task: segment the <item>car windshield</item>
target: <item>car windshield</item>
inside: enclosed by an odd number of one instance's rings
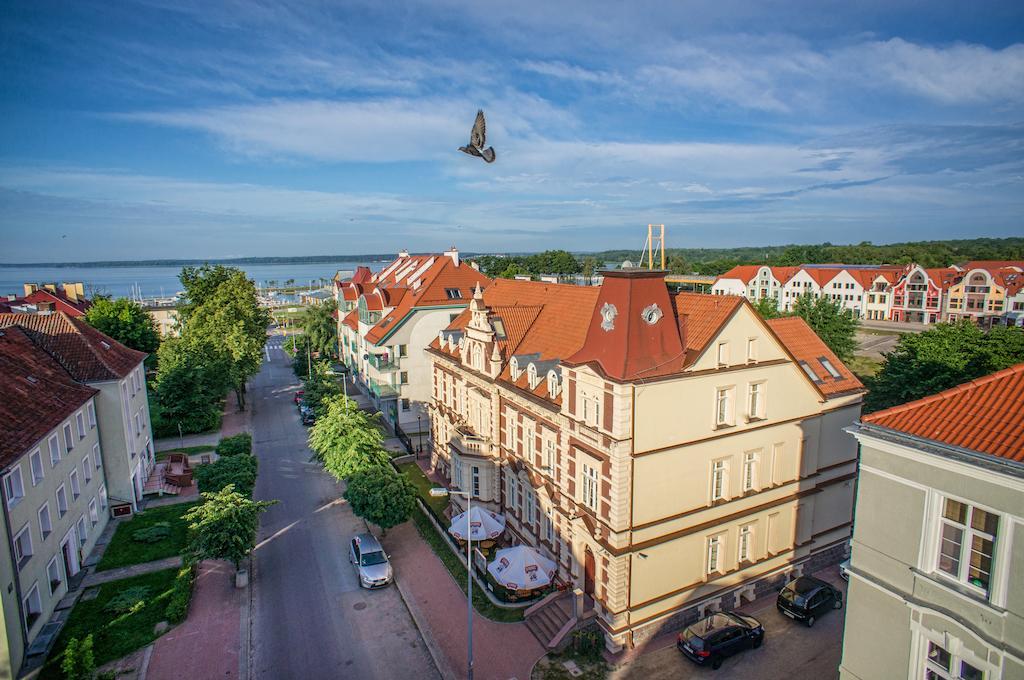
[[[381,550],[376,552],[364,553],[361,558],[361,566],[369,566],[382,564],[387,562],[387,557]]]
[[[799,607],[805,606],[807,601],[805,596],[796,593],[794,589],[787,587],[781,593],[783,599]]]

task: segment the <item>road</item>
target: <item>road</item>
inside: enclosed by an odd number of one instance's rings
[[[270,359],[252,382],[250,396],[255,450],[260,462],[255,497],[281,501],[264,515],[253,560],[252,647],[250,654],[250,677],[257,679],[378,678],[382,680],[407,677],[428,680],[440,677],[396,587],[372,591],[362,590],[346,555],[350,536],[366,529],[341,498],[342,487],[309,460],[305,429],[300,423],[292,398],[298,386],[277,336],[268,342]]]
[[[726,660],[718,672],[697,666],[684,657],[674,646],[674,641],[666,641],[667,646],[645,653],[613,676],[617,680],[648,680],[702,678],[711,673],[716,679],[801,680],[825,680],[838,677],[838,666],[840,661],[846,607],[826,613],[810,629],[783,616],[776,608],[774,598],[763,598],[740,609],[761,621],[765,628],[765,642],[759,649],[746,651]],[[839,578],[837,569],[833,567],[814,575],[839,587],[843,591],[845,603],[846,583]]]

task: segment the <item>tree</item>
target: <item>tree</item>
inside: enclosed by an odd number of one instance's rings
[[[159,436],[167,436],[178,433],[179,422],[184,433],[204,432],[218,424],[221,411],[220,400],[231,384],[230,366],[223,354],[210,342],[189,335],[181,338],[168,338],[161,344],[158,354],[158,367],[155,383],[153,425]]]
[[[183,303],[178,306],[179,317],[182,323],[186,322],[194,311],[213,297],[219,287],[237,273],[242,273],[239,269],[222,265],[215,265],[205,264],[198,267],[190,266],[183,267],[179,277],[184,289]]]
[[[387,466],[391,456],[383,449],[383,436],[376,422],[377,415],[371,416],[359,409],[355,402],[340,395],[327,403],[326,414],[316,420],[310,431],[309,446],[314,452],[313,458],[322,464],[326,471],[338,479],[349,479],[357,472],[368,468]]]
[[[527,273],[520,265],[515,262],[511,262],[497,275],[501,278],[512,279],[518,276],[523,275]]]
[[[342,389],[329,371],[329,365],[323,361],[318,361],[313,364],[313,373],[305,379],[303,401],[312,407],[317,418],[321,417],[327,412],[328,404],[342,393]]]
[[[969,321],[962,321],[955,324],[939,324],[919,334],[908,333],[901,336],[894,350],[886,355],[880,370],[868,383],[869,391],[865,399],[865,411],[872,411],[890,407],[927,396],[1024,361],[1024,329],[1012,327],[996,327],[987,333]]]
[[[333,315],[337,308],[336,301],[332,300],[324,304],[310,306],[305,312],[303,323],[303,334],[309,340],[312,351],[319,352],[321,356],[335,356],[338,350],[337,323]]]
[[[778,308],[778,301],[772,297],[763,297],[752,303],[755,310],[759,313],[762,318],[767,319],[776,318],[782,316]]]
[[[141,305],[127,298],[112,299],[108,297],[93,298],[92,304],[85,316],[85,321],[98,330],[130,348],[153,355],[160,345],[160,337],[155,320]]]
[[[856,348],[855,334],[859,323],[851,311],[842,309],[842,305],[823,296],[815,297],[809,293],[798,298],[793,308],[793,315],[802,317],[827,346],[843,361],[851,358]]]
[[[96,667],[93,650],[93,636],[90,634],[80,641],[74,637],[69,640],[63,653],[61,667],[65,680],[93,680],[96,675]]]
[[[197,559],[221,559],[231,561],[237,571],[242,561],[249,555],[255,544],[260,515],[278,501],[255,501],[235,490],[232,484],[217,492],[202,494],[203,502],[187,512],[183,517],[188,522],[191,533],[188,548],[189,555]]]
[[[583,258],[581,265],[581,274],[589,281],[595,274],[597,272],[600,265],[598,259],[592,256],[587,256]]]
[[[689,263],[681,253],[674,252],[669,259],[667,264],[669,273],[678,275],[689,274],[692,268]]]
[[[344,498],[350,505],[354,513],[368,522],[378,525],[386,533],[388,529],[408,520],[415,507],[415,488],[404,475],[399,474],[389,467],[373,467],[356,472],[347,483]]]
[[[251,455],[240,454],[221,458],[214,462],[195,467],[195,478],[200,492],[216,492],[225,488],[230,485],[238,492],[249,497],[252,496],[257,474],[258,459]]]

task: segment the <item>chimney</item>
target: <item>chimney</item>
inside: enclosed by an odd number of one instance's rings
[[[454,263],[456,267],[459,266],[460,262],[459,252],[457,248],[453,245],[450,249],[444,252],[443,255],[451,258]]]
[[[45,289],[53,293],[57,293],[57,285],[58,284],[50,282],[52,283],[44,283],[43,286]]]
[[[38,286],[36,284],[28,283],[23,284],[24,296],[26,297],[32,294],[38,290]]]
[[[76,284],[66,282],[62,282],[61,285],[65,295],[68,299],[74,302],[78,302],[79,300],[76,288]]]
[[[52,315],[55,311],[55,303],[51,301],[43,301],[36,304],[37,312],[41,315]]]
[[[399,251],[398,256],[398,258],[408,258],[410,255],[408,250],[402,249],[404,250]]]

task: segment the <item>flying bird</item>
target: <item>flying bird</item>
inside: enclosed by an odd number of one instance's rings
[[[459,147],[459,150],[469,155],[481,157],[488,163],[494,162],[496,155],[493,147],[483,148],[486,143],[486,124],[484,114],[481,108],[477,113],[475,121],[471,131],[471,135],[469,144],[465,146]]]

